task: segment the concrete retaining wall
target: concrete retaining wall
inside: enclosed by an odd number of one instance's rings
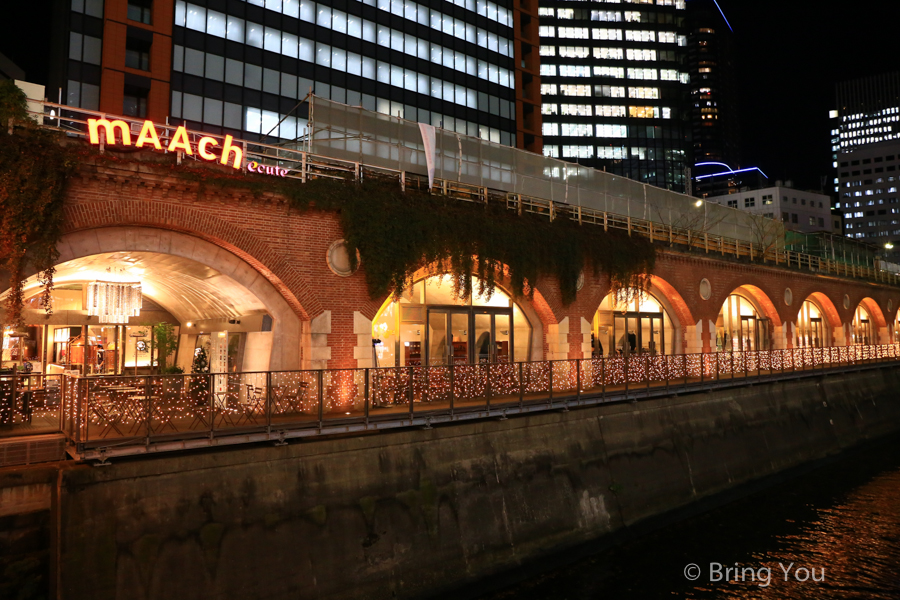
[[[583,542],[756,478],[838,452],[861,441],[900,430],[899,376],[893,369],[879,370],[703,393],[661,400],[390,434],[118,462],[108,467],[76,466],[64,469],[60,478],[60,598],[159,600],[201,598],[246,600],[256,598],[378,599],[420,597],[510,568],[539,555]]]

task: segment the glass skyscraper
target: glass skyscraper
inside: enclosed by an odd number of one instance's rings
[[[686,26],[686,4],[684,0],[608,0],[588,4],[577,0],[543,0],[539,9],[540,23],[541,86],[544,154],[615,173],[655,186],[684,191],[690,115],[684,109],[689,79],[684,63],[687,43]]]
[[[51,89],[60,88],[67,104],[163,121],[167,117],[199,129],[238,136],[290,140],[303,136],[308,119],[307,106],[300,101],[312,90],[319,96],[513,146],[540,145],[533,116],[526,124],[521,113],[531,109],[516,93],[516,80],[530,77],[526,61],[515,57],[528,52],[528,22],[510,0],[334,0],[322,2],[295,0],[68,0],[55,25],[60,42],[51,72]],[[535,113],[540,98],[531,100]]]

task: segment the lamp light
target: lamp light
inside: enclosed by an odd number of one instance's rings
[[[142,305],[142,287],[140,282],[127,282],[93,281],[87,285],[87,315],[99,317],[100,323],[127,324],[130,317],[139,316]]]

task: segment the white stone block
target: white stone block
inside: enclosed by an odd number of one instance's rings
[[[368,319],[358,311],[354,311],[354,333],[358,335],[367,335],[371,337],[372,331],[372,321]]]
[[[310,332],[314,334],[331,334],[331,310],[326,310],[321,314],[312,319],[310,323]]]
[[[310,359],[313,361],[318,361],[327,360],[331,359],[331,348],[326,346],[327,347],[314,347],[310,349]]]

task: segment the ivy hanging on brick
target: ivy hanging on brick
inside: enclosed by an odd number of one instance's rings
[[[26,99],[24,93],[10,81],[0,81],[0,267],[9,277],[9,290],[6,302],[6,324],[22,325],[23,287],[25,274],[36,271],[43,288],[44,307],[49,313],[55,262],[58,257],[57,244],[62,232],[63,204],[67,179],[74,170],[77,162],[68,147],[62,143],[57,134],[40,130],[26,112]]]
[[[402,192],[396,180],[374,180],[370,178],[363,184],[322,179],[286,186],[285,193],[294,207],[305,209],[339,210],[351,260],[355,262],[357,249],[362,260],[370,293],[376,298],[390,293],[397,298],[412,282],[413,273],[424,267],[432,273],[446,272],[452,274],[457,295],[465,300],[471,294],[472,276],[477,276],[483,287],[478,293],[491,295],[499,278],[508,277],[514,295],[528,297],[533,293],[530,284],[545,276],[558,279],[564,303],[571,303],[576,297],[578,279],[582,269],[597,276],[608,275],[614,290],[645,289],[655,258],[654,246],[647,240],[617,232],[607,232],[593,225],[580,225],[564,214],[552,222],[545,216],[528,214],[519,216],[502,205],[472,203],[416,191]]]

